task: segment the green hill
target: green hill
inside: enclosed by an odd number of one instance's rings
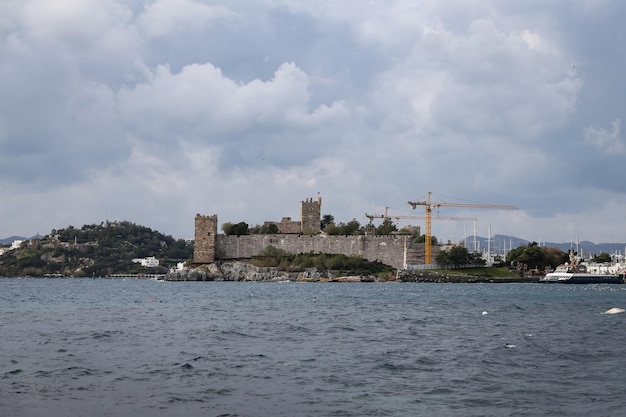
[[[105,276],[117,273],[162,273],[177,263],[191,259],[193,252],[193,243],[182,239],[178,239],[130,222],[123,221],[97,225],[86,225],[79,229],[70,226],[64,229],[52,230],[50,234],[40,239],[29,240],[23,243],[20,248],[8,252],[0,257],[0,276],[44,276],[48,274],[60,274],[64,276]],[[160,260],[160,266],[153,268],[147,268],[131,261],[136,258],[143,258],[153,256]]]

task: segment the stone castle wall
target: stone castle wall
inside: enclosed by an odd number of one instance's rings
[[[300,221],[293,221],[286,216],[281,222],[271,222],[278,226],[279,234],[228,236],[217,233],[218,220],[217,215],[208,216],[196,215],[195,224],[195,237],[194,264],[208,264],[220,260],[243,259],[254,257],[262,253],[265,248],[272,246],[292,254],[307,253],[321,253],[351,255],[359,256],[370,261],[378,261],[395,268],[403,268],[408,264],[424,263],[424,244],[414,244],[409,241],[409,237],[404,235],[378,236],[367,236],[361,235],[349,236],[321,235],[321,197],[316,200],[311,198],[300,202]]]
[[[423,254],[423,244],[417,245],[410,245],[407,241],[409,236],[351,236],[317,235],[312,236],[304,235],[278,235],[254,235],[234,236],[218,235],[216,241],[216,259],[226,260],[251,258],[260,254],[269,245],[293,254],[304,253],[322,253],[352,255],[359,256],[371,261],[378,261],[395,268],[404,268],[407,253],[413,253],[421,251]]]
[[[268,223],[272,223],[276,225],[280,234],[298,234],[302,233],[302,229],[301,222],[297,221],[292,221],[290,217],[285,217],[279,222],[265,222]]]
[[[311,198],[300,202],[300,210],[301,232],[307,234],[318,234],[321,230],[321,197],[318,197],[317,201],[315,201]]]
[[[263,225],[276,224],[279,234],[316,234],[321,232],[321,197],[318,197],[317,201],[310,198],[300,202],[300,220],[295,221],[290,217],[283,217],[280,222],[272,221],[265,221]]]
[[[194,254],[193,261],[197,264],[205,264],[215,262],[217,227],[218,221],[217,215],[205,216],[197,214],[195,218],[195,233]]]

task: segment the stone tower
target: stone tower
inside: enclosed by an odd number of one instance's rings
[[[300,202],[300,211],[301,227],[302,233],[309,234],[307,233],[318,234],[321,230],[321,205],[322,199],[318,196],[317,202],[311,198]]]
[[[204,264],[213,263],[215,260],[215,252],[218,220],[216,215],[208,216],[204,216],[197,214],[195,218],[195,238],[193,262],[196,264]]]

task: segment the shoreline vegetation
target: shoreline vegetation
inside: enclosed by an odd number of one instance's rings
[[[439,270],[423,271],[399,270],[392,273],[379,275],[365,274],[352,274],[348,271],[320,271],[315,268],[311,268],[300,272],[288,271],[273,267],[258,267],[247,262],[239,261],[229,261],[172,271],[162,274],[148,274],[142,273],[114,274],[103,276],[63,276],[59,274],[47,274],[41,277],[26,276],[30,278],[51,279],[91,278],[96,279],[150,279],[163,281],[212,282],[283,282],[338,283],[342,282],[355,283],[384,283],[388,282],[407,283],[523,283],[538,283],[541,276],[521,276],[513,274],[490,274],[491,270],[506,270],[506,268],[476,268],[472,270],[457,271],[453,270]],[[25,276],[18,276],[17,278],[24,278]]]
[[[143,226],[125,221],[95,225],[86,225],[79,229],[72,227],[53,231],[47,236],[22,242],[18,247],[5,252],[0,258],[0,277],[27,277],[60,278],[86,277],[91,278],[124,278],[155,279],[171,281],[256,281],[261,282],[284,281],[319,282],[440,282],[461,283],[484,282],[538,282],[538,277],[521,277],[521,273],[503,268],[482,267],[433,271],[415,270],[398,270],[379,261],[370,261],[355,255],[320,253],[307,253],[293,254],[272,246],[267,246],[261,254],[251,259],[223,260],[210,264],[192,264],[193,242],[175,239]],[[136,262],[151,256],[159,261],[156,267],[146,267]]]
[[[248,262],[238,261],[228,261],[171,271],[163,279],[167,281],[239,281],[262,282],[410,282],[433,283],[530,283],[539,282],[539,276],[522,277],[511,272],[506,268],[474,268],[454,270],[435,270],[431,271],[395,270],[391,269],[377,273],[357,273],[353,270],[343,270],[320,269],[313,267],[304,269],[258,266]]]

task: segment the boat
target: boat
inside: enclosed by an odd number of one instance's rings
[[[556,268],[554,272],[548,273],[539,282],[548,283],[579,284],[623,284],[623,274],[603,274],[589,273],[584,265],[568,264],[567,263]]]
[[[570,251],[569,256],[570,262],[560,265],[552,272],[545,275],[540,281],[544,283],[582,284],[620,284],[624,283],[624,271],[617,274],[606,273],[602,274],[588,272],[586,266],[578,263],[576,260],[574,251]]]

